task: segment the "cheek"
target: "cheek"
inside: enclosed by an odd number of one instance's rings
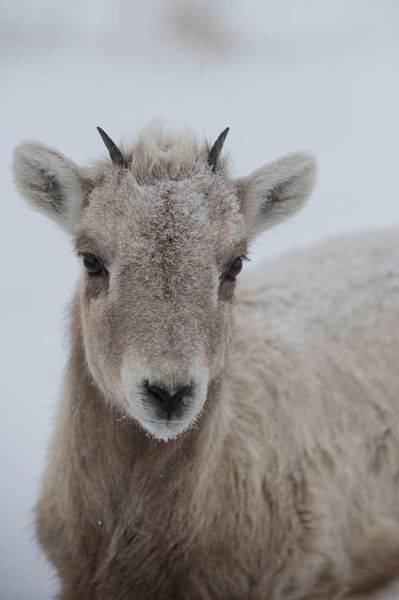
[[[209,330],[209,360],[211,375],[215,377],[224,365],[226,351],[232,326],[232,306],[228,303],[224,302],[220,303],[212,326]]]
[[[115,321],[109,307],[108,302],[106,297],[92,297],[86,293],[81,299],[81,310],[84,346],[86,359],[91,373],[98,386],[105,392],[112,395],[117,395],[121,384],[120,379],[120,369],[122,349],[115,331]]]
[[[220,282],[218,291],[219,301],[223,303],[231,303],[233,300],[236,283],[225,279]]]

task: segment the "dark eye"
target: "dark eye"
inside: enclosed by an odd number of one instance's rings
[[[91,254],[83,254],[83,263],[87,271],[91,275],[98,275],[106,273],[106,270],[103,265],[98,258]]]
[[[241,272],[243,264],[243,261],[241,257],[237,257],[233,262],[225,273],[224,278],[230,281],[234,281],[235,280],[237,275]]]

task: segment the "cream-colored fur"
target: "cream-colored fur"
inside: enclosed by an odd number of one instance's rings
[[[82,271],[71,315],[71,355],[37,515],[38,539],[58,572],[62,585],[61,600],[226,600],[310,600],[367,597],[399,577],[399,378],[397,370],[399,355],[399,246],[397,230],[344,236],[272,260],[239,275],[237,284],[227,276],[238,257],[244,257],[253,236],[299,209],[311,191],[315,167],[309,154],[289,155],[236,182],[229,177],[226,161],[220,158],[214,171],[207,162],[210,145],[197,142],[192,134],[172,134],[158,126],[150,126],[124,154],[126,168],[102,161],[81,169],[54,151],[30,143],[17,148],[14,165],[18,187],[31,202],[67,227],[79,254],[97,256],[105,270],[94,276]],[[150,380],[175,393],[183,384],[191,389],[173,418],[160,417],[145,389]]]

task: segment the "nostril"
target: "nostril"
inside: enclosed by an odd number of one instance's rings
[[[176,391],[175,392],[173,396],[173,399],[177,401],[182,400],[184,397],[191,396],[192,392],[192,385],[185,385],[181,387]]]
[[[146,380],[145,385],[146,391],[150,394],[158,399],[159,401],[164,402],[169,402],[172,398],[173,397],[167,389],[162,387],[158,384],[150,383]]]
[[[158,383],[149,382],[148,380],[144,380],[143,386],[147,398],[153,402],[163,414],[167,414],[169,419],[173,413],[177,413],[183,411],[184,400],[192,395],[193,385],[191,384],[181,386],[177,389],[175,388],[171,391],[165,387]]]

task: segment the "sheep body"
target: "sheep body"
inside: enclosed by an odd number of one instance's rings
[[[398,473],[399,424],[397,404],[399,395],[396,367],[398,362],[399,336],[395,321],[399,299],[399,249],[397,229],[342,237],[262,263],[242,277],[238,292],[239,304],[220,396],[215,412],[203,415],[203,422],[187,436],[164,445],[136,431],[132,432],[126,419],[99,399],[84,369],[75,314],[72,357],[44,495],[38,506],[39,537],[60,573],[73,583],[71,590],[61,597],[76,600],[76,581],[84,599],[92,585],[95,599],[162,598],[218,598],[291,599],[340,598],[349,593],[369,592],[397,575],[399,556]]]
[[[212,147],[198,144],[193,136],[171,135],[158,128],[149,128],[130,150],[120,151],[101,129],[112,159],[83,170],[54,150],[32,141],[17,147],[14,162],[17,185],[30,203],[62,225],[72,237],[84,265],[71,312],[71,353],[37,513],[37,536],[62,583],[60,600],[329,600],[370,595],[399,577],[399,328],[399,246],[397,229],[342,236],[268,261],[243,273],[235,280],[254,235],[299,210],[311,192],[315,168],[311,155],[295,153],[258,169],[249,176],[233,181],[219,155],[227,129]]]

